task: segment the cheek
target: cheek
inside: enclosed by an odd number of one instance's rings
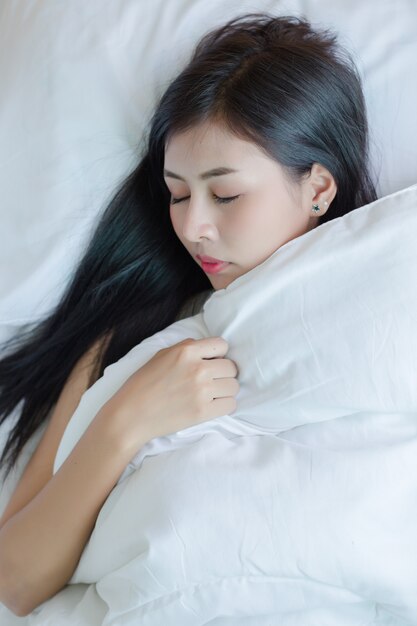
[[[248,237],[250,238],[262,228],[262,219],[257,208],[252,206],[250,207],[242,208],[233,215],[228,224],[228,229],[245,239]]]
[[[255,205],[252,205],[245,210],[240,211],[236,219],[229,229],[230,236],[242,250],[246,249],[249,258],[259,258],[259,262],[263,260],[271,251],[275,250],[278,245],[285,226],[275,205],[271,208],[264,206],[260,203]]]

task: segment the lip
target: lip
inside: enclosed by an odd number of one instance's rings
[[[225,262],[219,259],[204,255],[197,255],[197,257],[201,262],[206,263],[216,263],[216,264],[220,263],[224,263]]]
[[[223,269],[229,265],[229,262],[225,262],[211,257],[197,255],[197,258],[200,262],[202,266],[203,271],[209,274],[216,274],[223,270]]]

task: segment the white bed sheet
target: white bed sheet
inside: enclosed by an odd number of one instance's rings
[[[116,185],[136,162],[143,132],[149,120],[156,97],[185,62],[195,42],[208,28],[242,12],[267,10],[278,14],[304,14],[316,24],[337,29],[340,39],[353,53],[363,77],[372,134],[372,163],[379,196],[391,193],[417,182],[417,74],[414,69],[417,56],[417,3],[413,0],[350,0],[256,0],[232,0],[226,4],[221,0],[121,0],[114,2],[75,0],[60,2],[53,0],[2,0],[0,8],[0,187],[3,191],[0,212],[0,342],[49,312],[60,296],[87,243],[93,227]]]

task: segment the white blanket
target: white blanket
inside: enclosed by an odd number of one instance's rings
[[[146,144],[150,118],[163,91],[188,62],[195,44],[210,29],[248,11],[267,11],[277,15],[303,15],[316,26],[334,29],[340,42],[352,53],[363,80],[370,130],[370,161],[372,176],[380,196],[396,191],[416,182],[417,148],[417,82],[414,62],[417,57],[417,3],[413,0],[231,0],[0,0],[0,181],[1,197],[0,220],[0,341],[19,334],[24,326],[46,317],[58,303],[82,255],[101,214],[120,182],[131,172]]]
[[[281,247],[262,264],[210,296],[201,314],[179,321],[133,348],[125,357],[105,369],[103,376],[85,393],[64,434],[55,461],[56,472],[103,403],[158,350],[188,337],[222,336],[230,343],[227,357],[237,361],[241,388],[235,413],[151,441],[138,452],[107,499],[69,586],[26,619],[31,626],[97,625],[186,626],[340,626],[374,624],[402,626],[417,623],[417,186],[413,186],[320,226]]]

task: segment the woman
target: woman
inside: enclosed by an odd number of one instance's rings
[[[263,261],[286,242],[331,219],[377,199],[368,171],[368,130],[361,81],[350,57],[338,49],[334,33],[314,31],[306,20],[262,14],[246,14],[203,36],[189,63],[162,95],[152,119],[145,155],[112,200],[59,306],[43,323],[20,338],[0,363],[0,412],[4,421],[22,401],[22,410],[6,444],[2,459],[10,470],[29,438],[49,419],[47,427],[0,521],[0,600],[18,615],[25,615],[64,586],[71,577],[103,504],[133,454],[148,440],[234,411],[239,388],[236,363],[226,358],[228,344],[220,337],[184,341],[159,352],[126,382],[97,415],[61,469],[52,477],[53,460],[64,430],[83,393],[102,375],[105,367],[123,357],[134,345],[199,308],[212,290],[222,289]]]

